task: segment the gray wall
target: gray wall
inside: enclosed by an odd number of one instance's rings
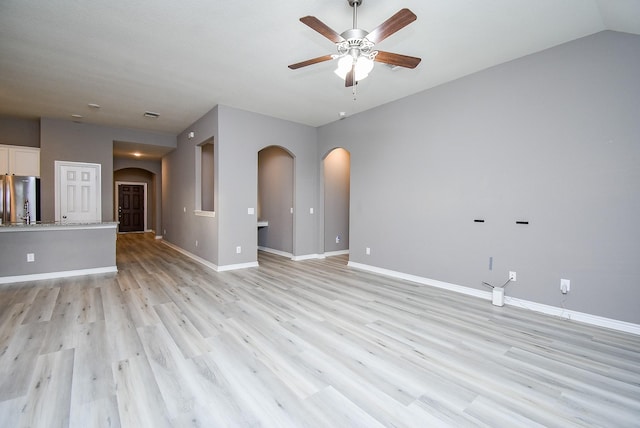
[[[102,178],[102,221],[112,221],[114,217],[113,204],[113,140],[125,141],[171,147],[175,147],[175,136],[164,134],[100,126],[61,120],[42,118],[40,124],[41,197],[42,221],[53,221],[55,217],[55,177],[54,162],[58,160],[101,164]]]
[[[25,146],[32,147],[40,147],[40,123],[39,119],[24,119],[1,116],[0,119],[0,144],[7,145]]]
[[[640,36],[621,33],[603,32],[492,68],[424,92],[319,128],[319,153],[340,145],[351,152],[351,190],[350,257],[351,261],[480,289],[484,280],[498,285],[506,281],[509,269],[518,272],[518,281],[508,286],[507,295],[558,307],[564,302],[559,287],[561,277],[570,279],[572,289],[563,305],[569,309],[639,324],[640,279],[640,166]],[[515,225],[516,220],[528,220],[530,225]],[[371,256],[365,256],[365,247],[371,247]],[[493,257],[493,270],[489,270],[489,257]],[[484,219],[486,223],[474,223],[474,219]]]
[[[221,189],[219,201],[220,265],[225,265],[255,261],[257,257],[257,250],[256,216],[247,215],[247,208],[257,206],[257,158],[259,150],[272,145],[281,146],[294,156],[294,198],[293,255],[297,257],[318,253],[317,229],[318,225],[317,211],[318,199],[319,162],[316,150],[317,132],[315,128],[225,106],[219,106],[219,117],[220,135],[218,147],[218,183]],[[242,254],[235,254],[236,245],[246,249]],[[314,208],[314,214],[310,214],[310,208]]]
[[[290,154],[280,147],[271,146],[258,151],[258,202],[257,211],[258,219],[269,221],[269,226],[258,229],[258,245],[264,247],[292,254],[293,246],[293,216],[291,212],[293,205],[293,182],[294,160]]]
[[[221,267],[257,262],[257,189],[258,151],[265,147],[275,145],[283,147],[294,156],[294,196],[293,255],[316,254],[318,249],[316,214],[309,214],[309,209],[317,207],[318,160],[316,150],[316,129],[311,127],[240,110],[225,106],[217,106],[178,136],[178,149],[163,158],[163,228],[168,241]],[[215,189],[216,217],[212,218],[195,216],[192,211],[195,206],[195,146],[213,137],[216,153]],[[206,239],[208,247],[195,246],[195,239]],[[193,131],[196,137],[189,140],[186,135]],[[248,208],[254,208],[254,215],[248,215]],[[243,251],[238,255],[235,250],[239,245]]]
[[[38,226],[38,230],[22,231],[0,231],[0,276],[14,276],[110,267],[116,266],[116,227],[75,230],[47,230]],[[35,258],[34,262],[27,262],[27,253],[34,253]]]
[[[341,251],[349,250],[349,211],[350,189],[350,156],[348,151],[341,148],[337,148],[328,153],[323,162],[324,213],[324,252]],[[336,236],[340,236],[340,242],[336,243]]]
[[[177,149],[166,156],[162,160],[162,230],[163,238],[173,244],[214,264],[218,264],[218,216],[214,217],[201,217],[195,215],[195,180],[196,146],[212,138],[216,149],[218,148],[218,107],[209,112],[177,136]],[[218,181],[214,178],[214,199],[218,201],[219,190]],[[217,151],[214,157],[216,175],[218,167]],[[189,132],[194,132],[195,137],[191,139],[187,138]],[[197,239],[198,246],[194,245]]]

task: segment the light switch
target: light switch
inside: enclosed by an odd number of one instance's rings
[[[254,215],[255,210],[253,209],[255,208],[248,208],[248,215]]]
[[[314,214],[314,209],[312,206],[309,211],[310,211],[310,214]]]

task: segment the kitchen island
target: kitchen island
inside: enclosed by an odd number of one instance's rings
[[[116,255],[117,222],[103,222],[99,223],[72,224],[66,223],[0,224],[0,284],[101,273],[117,272]]]

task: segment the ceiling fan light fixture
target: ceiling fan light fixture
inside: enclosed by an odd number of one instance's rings
[[[367,77],[374,67],[374,61],[365,56],[361,56],[357,58],[355,66],[355,72],[354,81],[360,81]],[[350,55],[346,55],[338,60],[338,65],[334,73],[343,80],[345,79],[347,74],[352,68],[354,59]]]
[[[338,58],[338,67],[334,71],[337,76],[344,80],[345,87],[352,87],[355,95],[355,84],[367,77],[373,68],[373,61],[412,69],[420,63],[420,58],[383,51],[373,50],[376,45],[416,20],[417,16],[407,8],[402,9],[369,32],[359,28],[357,24],[357,8],[361,5],[363,0],[348,0],[349,5],[353,8],[353,27],[340,34],[315,17],[310,15],[302,17],[300,21],[335,44],[337,54],[325,55],[289,65],[288,67],[293,70]]]

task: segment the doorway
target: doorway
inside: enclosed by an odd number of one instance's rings
[[[145,229],[145,203],[146,199],[145,194],[145,185],[128,183],[124,184],[120,183],[118,185],[117,197],[119,232],[143,232]]]
[[[293,246],[294,202],[294,158],[292,154],[282,147],[276,146],[268,146],[258,152],[258,208],[257,212],[258,218],[258,249],[287,257],[293,257],[294,250]]]
[[[342,148],[335,148],[328,153],[323,161],[324,214],[324,256],[331,256],[349,253],[350,194],[350,152]]]

